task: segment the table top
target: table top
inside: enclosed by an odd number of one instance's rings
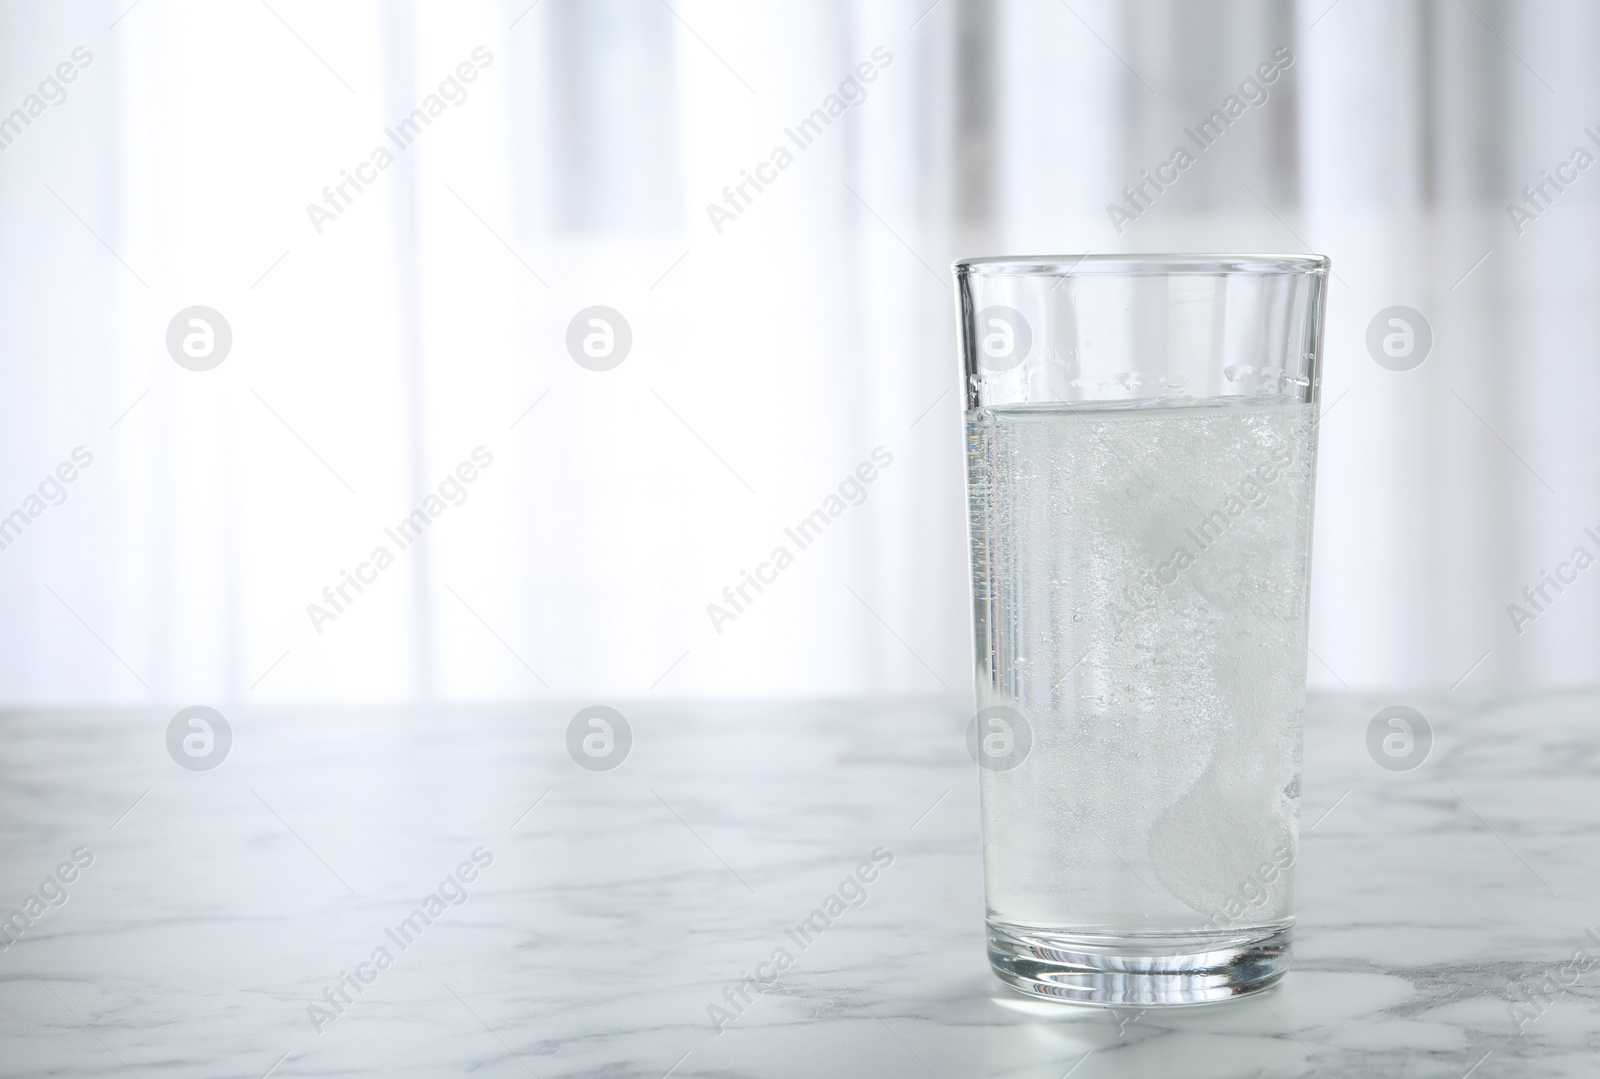
[[[963,745],[968,712],[951,699],[805,703],[615,702],[599,726],[569,706],[228,710],[209,730],[169,711],[9,712],[0,726],[0,1075],[273,1076],[796,1076],[1227,1077],[1594,1076],[1600,1065],[1600,738],[1600,693],[1480,694],[1314,698],[1307,714],[1295,968],[1274,991],[1235,1002],[1180,1010],[1101,1010],[1034,1002],[1005,991],[986,968],[975,769]],[[1417,708],[1432,731],[1427,759],[1406,770],[1367,746],[1372,717],[1391,704]],[[820,934],[790,933],[818,907],[835,911]],[[876,854],[865,888],[840,886]]]

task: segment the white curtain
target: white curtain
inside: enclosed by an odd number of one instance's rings
[[[841,3],[579,0],[472,4],[122,1],[111,4],[0,6],[0,120],[18,108],[26,119],[0,129],[0,514],[22,513],[0,536],[0,700],[7,704],[443,700],[964,691],[970,673],[964,502],[948,262],[966,253],[1313,249],[1333,256],[1315,555],[1311,678],[1324,688],[1593,682],[1600,650],[1600,569],[1571,569],[1575,548],[1600,552],[1600,449],[1593,333],[1599,169],[1581,169],[1518,234],[1505,207],[1573,156],[1600,120],[1600,12],[1572,3],[1216,3],[1035,0]],[[1119,233],[1106,210],[1264,63],[1283,69],[1194,166]],[[1380,368],[1365,343],[1373,316],[1396,304],[1422,312],[1434,337],[1428,360],[1409,372]],[[193,305],[221,313],[233,344],[213,370],[180,367],[167,348],[168,323]],[[568,354],[569,323],[596,305],[625,317],[632,346],[614,369],[590,371]],[[820,509],[827,527],[803,547],[786,533]],[[420,509],[426,529],[404,545],[388,533]],[[1525,599],[1565,563],[1577,580]]]

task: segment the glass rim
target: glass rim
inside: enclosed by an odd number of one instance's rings
[[[1074,255],[996,256],[962,258],[953,262],[952,269],[958,279],[976,276],[1036,276],[1041,277],[1100,276],[1239,275],[1274,275],[1327,274],[1332,263],[1328,256],[1314,254],[1208,253],[1102,254],[1085,253]]]

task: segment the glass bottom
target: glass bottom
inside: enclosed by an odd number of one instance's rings
[[[1074,935],[1000,922],[988,920],[988,954],[996,975],[1009,986],[1029,996],[1063,1002],[1112,1007],[1123,1006],[1151,1007],[1212,1003],[1266,990],[1280,980],[1290,967],[1292,925],[1231,930],[1224,936],[1134,936]]]

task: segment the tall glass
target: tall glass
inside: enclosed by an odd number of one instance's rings
[[[1329,261],[1317,255],[1090,255],[961,260],[955,266],[965,397],[978,708],[968,741],[980,765],[989,957],[1003,982],[1039,997],[1101,1005],[1193,1004],[1266,989],[1289,969],[1307,647],[1307,604],[1323,302]]]

